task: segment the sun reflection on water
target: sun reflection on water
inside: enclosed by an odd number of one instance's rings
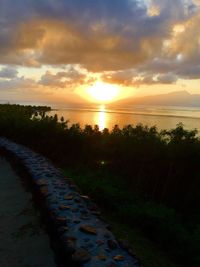
[[[103,105],[101,105],[99,109],[97,121],[98,121],[97,125],[98,123],[99,129],[102,131],[105,127],[106,129],[106,117],[105,106]]]

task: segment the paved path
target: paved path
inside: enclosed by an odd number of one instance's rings
[[[15,174],[10,165],[4,158],[0,157],[0,267],[55,267],[54,258],[54,254],[49,245],[49,239],[41,224],[40,225],[39,215],[33,205],[32,200],[32,196],[30,192],[26,192],[19,177]]]

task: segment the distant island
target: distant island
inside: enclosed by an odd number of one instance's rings
[[[131,98],[130,98],[123,100],[118,101],[112,104],[119,106],[126,105],[126,106],[141,105],[150,105],[169,106],[179,106],[196,107],[200,107],[200,94],[190,94],[189,92],[185,91],[176,91],[178,92],[174,92],[165,94],[154,95],[141,97]]]

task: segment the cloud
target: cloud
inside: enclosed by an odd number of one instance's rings
[[[199,51],[200,42],[199,37],[200,39],[200,26],[199,28],[200,20],[200,12],[199,12],[193,16],[188,20],[184,23],[182,24],[183,30],[179,32],[176,32],[173,37],[170,44],[169,55],[173,57],[174,56],[178,54],[181,54],[184,59],[184,61],[188,63],[188,64],[191,62],[195,64],[198,63],[199,65],[200,61],[200,55]]]
[[[45,86],[57,88],[69,88],[70,86],[74,87],[76,85],[83,83],[86,77],[86,75],[81,73],[75,69],[73,68],[71,68],[67,71],[58,72],[55,74],[53,74],[49,71],[48,71],[43,75],[38,83],[39,84]]]
[[[159,16],[149,16],[147,8],[144,3],[133,0],[100,0],[96,1],[90,0],[65,0],[60,2],[51,0],[34,1],[29,0],[25,3],[21,0],[17,1],[14,8],[11,0],[0,0],[2,9],[0,15],[2,16],[0,37],[1,45],[0,51],[1,59],[1,63],[10,63],[36,66],[42,64],[80,64],[90,70],[95,71],[126,69],[142,63],[151,58],[161,53],[163,39],[169,37],[171,25],[178,21],[185,19],[184,10],[181,0],[176,0],[172,2],[166,1],[154,1],[160,10]]]
[[[14,68],[7,67],[3,67],[0,71],[0,78],[5,78],[9,79],[16,78],[18,73],[18,71]]]
[[[178,79],[177,76],[171,73],[167,73],[167,74],[158,75],[156,81],[157,83],[166,84],[171,84],[176,83]]]
[[[124,86],[136,86],[137,84],[174,83],[180,78],[190,79],[198,78],[200,61],[199,47],[200,43],[200,31],[198,25],[200,25],[200,16],[199,1],[189,0],[187,6],[184,0],[176,0],[172,1],[164,0],[122,0],[64,0],[60,1],[50,0],[37,1],[33,0],[17,0],[14,7],[12,0],[0,0],[0,64],[37,67],[44,65],[58,66],[63,65],[74,65],[78,64],[90,72],[103,72],[102,79],[107,82],[120,84]],[[42,76],[39,82],[39,86],[64,88],[71,85],[79,84],[87,80],[84,75],[73,68],[71,71],[65,71],[55,74],[48,72]],[[14,79],[15,84],[17,74],[14,70],[6,70],[1,75],[7,75]]]
[[[134,70],[126,70],[122,71],[118,71],[110,73],[104,73],[101,77],[101,78],[104,82],[116,84],[120,85],[127,86],[133,85],[133,78],[138,75]]]
[[[158,74],[154,74],[153,72],[149,73],[144,73],[139,75],[139,73],[134,70],[130,70],[128,71],[120,71],[107,74],[103,74],[101,78],[105,82],[112,83],[124,86],[138,86],[143,85],[162,84],[171,84],[176,83],[178,79],[178,75],[168,72],[170,73]]]
[[[185,79],[200,79],[200,65],[196,65],[198,66],[189,66],[179,70],[177,73],[177,75]]]
[[[9,90],[22,90],[26,89],[31,91],[32,89],[37,90],[48,90],[48,92],[52,91],[52,93],[54,89],[60,89],[66,92],[72,92],[77,86],[82,84],[86,81],[87,82],[95,82],[88,76],[87,72],[83,73],[85,70],[78,70],[73,67],[67,69],[66,68],[61,71],[57,71],[55,74],[50,71],[46,71],[46,73],[41,76],[39,80],[35,79],[27,78],[23,76],[19,77],[17,76],[18,72],[12,68],[3,68],[0,72],[0,90],[8,91]]]
[[[26,89],[30,90],[32,88],[36,87],[36,84],[34,80],[30,79],[26,79],[23,77],[16,77],[14,78],[9,80],[5,79],[0,80],[0,90],[3,91],[8,91],[21,90]]]
[[[147,85],[160,84],[173,84],[177,82],[178,78],[177,76],[171,73],[166,73],[168,74],[162,74],[151,76],[153,75],[148,75],[137,78],[139,77],[137,77],[134,79],[132,84],[135,86]]]

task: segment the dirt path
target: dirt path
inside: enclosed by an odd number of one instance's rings
[[[25,191],[25,189],[21,183],[20,178],[15,174],[10,165],[4,158],[0,157],[0,241],[0,266],[3,267],[56,267],[54,260],[54,254],[49,245],[49,239],[40,222],[38,212],[33,206],[31,193]]]

